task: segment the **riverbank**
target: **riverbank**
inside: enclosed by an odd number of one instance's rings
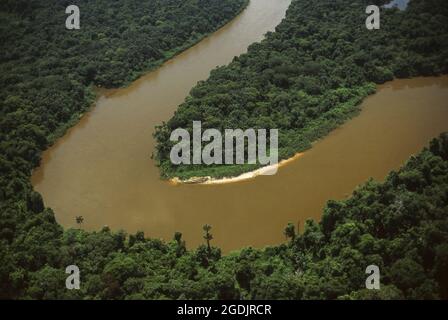
[[[296,154],[292,157],[281,161],[277,164],[267,166],[233,177],[214,178],[210,176],[204,177],[194,177],[187,179],[183,180],[177,177],[169,179],[169,183],[173,185],[189,184],[210,185],[214,185],[227,184],[245,181],[253,179],[261,175],[266,175],[267,172],[277,169],[277,170],[291,162],[292,162],[300,158],[305,153],[301,152]]]
[[[134,72],[118,86],[108,87],[96,86],[92,84],[84,88],[85,102],[85,106],[72,115],[68,121],[59,125],[47,138],[48,142],[47,149],[56,143],[57,140],[62,137],[73,127],[78,124],[81,119],[95,108],[96,103],[101,95],[106,95],[110,92],[114,92],[114,90],[127,88],[139,79],[148,74],[156,71],[172,59],[198,44],[230,23],[243,13],[250,4],[250,0],[245,0],[244,4],[240,8],[233,17],[216,26],[216,28],[210,32],[204,34],[200,34],[197,38],[191,40],[178,47],[172,49],[165,52],[163,57],[155,61],[150,61],[147,66],[140,70]]]

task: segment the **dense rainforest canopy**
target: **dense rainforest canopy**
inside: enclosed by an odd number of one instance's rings
[[[169,121],[158,128],[155,136],[158,142],[156,155],[159,162],[162,176],[188,178],[195,176],[232,176],[255,168],[250,165],[172,165],[169,156],[173,142],[169,141],[170,133],[177,128],[191,128],[193,121],[202,121],[202,129],[215,128],[223,132],[226,128],[279,129],[279,156],[282,160],[310,147],[312,142],[326,134],[358,111],[360,103],[365,96],[375,91],[375,85],[399,77],[435,75],[448,72],[448,2],[444,0],[412,0],[405,11],[381,8],[380,30],[368,30],[365,25],[366,6],[375,3],[380,4],[388,1],[368,1],[336,0],[312,1],[298,0],[292,2],[286,17],[273,33],[268,33],[264,41],[251,45],[247,53],[235,58],[231,64],[215,69],[208,80],[201,82],[191,90],[190,95]]]
[[[53,210],[44,207],[41,196],[32,190],[29,180],[31,170],[39,163],[40,153],[87,109],[94,97],[90,85],[112,87],[126,83],[232,18],[247,2],[236,0],[165,0],[141,1],[127,0],[107,1],[5,0],[0,2],[0,86],[0,298],[62,299],[68,298],[139,299],[271,298],[275,299],[448,298],[448,134],[433,140],[428,148],[410,159],[399,171],[391,173],[383,184],[370,181],[356,190],[347,201],[328,201],[320,224],[309,220],[299,235],[291,224],[284,230],[290,241],[286,244],[262,249],[245,248],[223,257],[219,248],[209,246],[213,231],[207,226],[204,231],[204,246],[188,250],[180,233],[175,233],[171,243],[145,237],[141,232],[134,235],[104,229],[95,233],[77,229],[64,230],[55,220]],[[297,131],[311,141],[350,115],[359,100],[372,89],[371,82],[382,82],[395,76],[409,76],[446,72],[446,6],[444,1],[412,1],[408,12],[388,11],[382,25],[390,18],[396,29],[371,35],[377,43],[363,42],[352,29],[345,30],[340,24],[352,25],[353,19],[358,19],[361,27],[364,22],[355,10],[364,8],[356,1],[330,1],[308,2],[295,0],[284,23],[261,44],[253,44],[248,54],[235,59],[231,65],[214,71],[210,79],[196,87],[178,114],[185,114],[189,103],[195,113],[194,100],[209,97],[210,116],[219,111],[212,102],[217,97],[236,110],[217,117],[237,126],[236,119],[278,122],[272,114],[298,120],[305,114],[303,126],[296,125],[289,136],[293,140]],[[65,5],[76,3],[81,8],[81,33],[64,29]],[[371,264],[380,266],[382,291],[365,290],[365,267]],[[81,269],[81,290],[65,289],[65,268],[73,263]],[[308,131],[299,131],[323,114],[325,127],[316,122]],[[320,109],[326,96],[331,101],[338,99],[325,107],[336,110],[334,114]],[[292,49],[288,44],[288,33],[292,41],[301,44]],[[242,112],[250,103],[252,110],[244,119]],[[288,144],[292,152],[300,146]],[[246,75],[250,81],[242,81],[240,75]]]

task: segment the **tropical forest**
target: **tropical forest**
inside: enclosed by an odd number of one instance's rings
[[[409,0],[404,9],[381,0],[1,0],[0,9],[0,299],[25,300],[427,300],[448,300],[448,116],[448,2],[444,0]],[[194,121],[201,121],[203,129],[278,129],[278,174],[258,175],[262,164],[175,164],[170,157],[173,146],[172,132],[181,127],[192,134]],[[380,28],[366,29],[367,6],[379,8]],[[67,266],[75,266],[80,272],[80,286],[73,290],[67,288]],[[368,265],[381,271],[380,289],[367,287]],[[67,29],[68,6],[79,8],[79,28]]]

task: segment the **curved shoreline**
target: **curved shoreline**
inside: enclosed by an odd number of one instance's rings
[[[265,172],[271,170],[275,168],[278,169],[298,159],[304,155],[304,152],[300,152],[289,158],[281,161],[277,164],[262,167],[255,170],[244,173],[234,177],[214,178],[210,176],[200,177],[193,177],[186,180],[183,180],[177,177],[172,178],[168,180],[170,184],[175,186],[178,185],[192,184],[199,185],[213,185],[228,184],[251,180],[256,178],[257,176],[264,175]]]

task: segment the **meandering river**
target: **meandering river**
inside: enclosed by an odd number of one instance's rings
[[[448,77],[397,80],[379,87],[378,92],[364,101],[361,114],[336,130],[295,161],[281,168],[276,176],[260,176],[253,180],[230,184],[206,186],[196,185],[173,186],[159,179],[159,172],[150,156],[154,146],[152,135],[154,126],[169,118],[197,81],[205,79],[214,67],[230,62],[234,56],[243,53],[251,43],[261,40],[266,31],[273,31],[284,16],[290,0],[252,0],[248,8],[233,21],[212,35],[126,88],[108,91],[101,95],[93,109],[63,137],[43,154],[42,165],[33,173],[32,182],[36,190],[42,194],[46,205],[55,210],[57,220],[65,227],[76,227],[75,216],[84,216],[83,228],[96,231],[106,224],[113,230],[123,229],[129,233],[141,230],[149,237],[170,240],[176,231],[182,232],[189,248],[202,244],[202,225],[211,223],[214,239],[212,243],[227,251],[250,245],[260,247],[284,242],[283,229],[288,222],[303,223],[308,218],[319,219],[327,199],[344,199],[355,187],[369,178],[383,179],[390,170],[397,168],[412,154],[417,153],[431,138],[448,129]]]

